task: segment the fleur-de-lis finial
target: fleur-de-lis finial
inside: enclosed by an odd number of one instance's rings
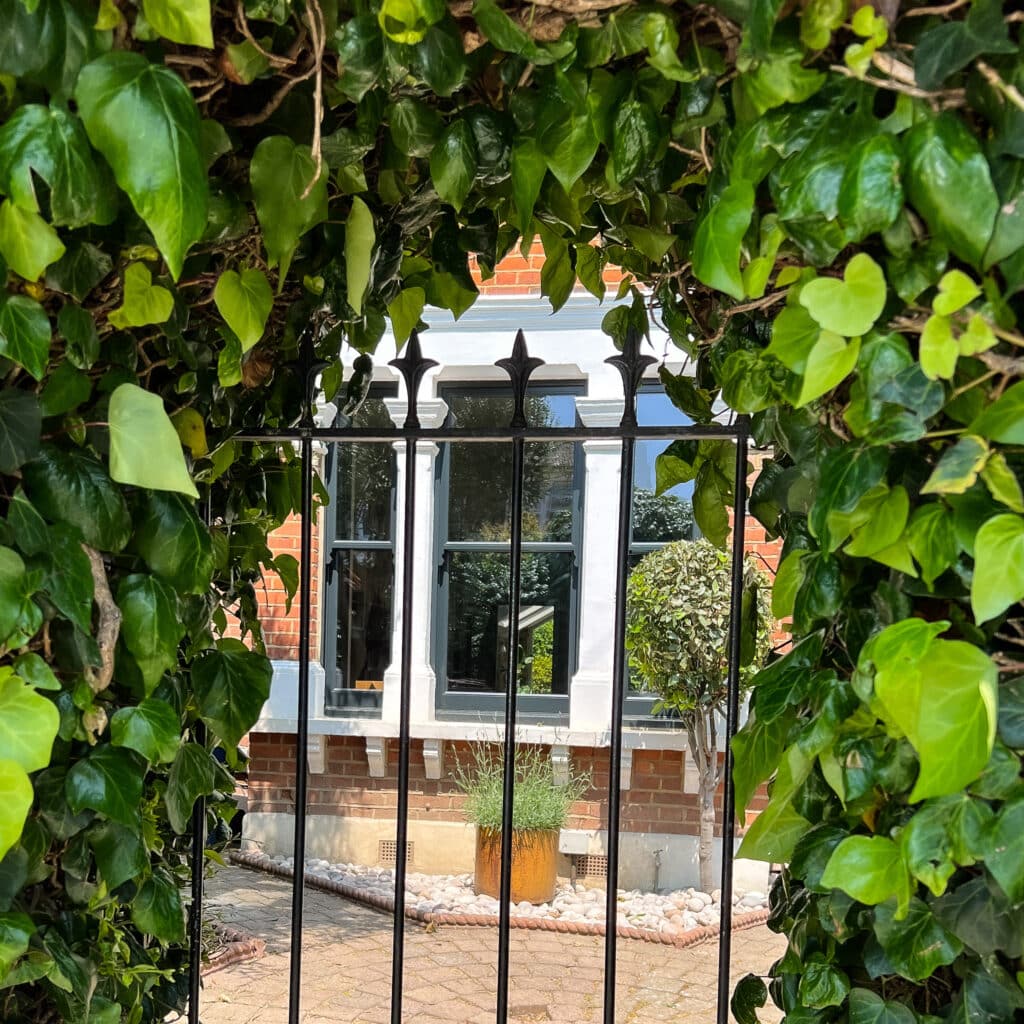
[[[408,398],[407,414],[404,425],[405,429],[418,429],[420,425],[417,409],[417,397],[419,385],[428,369],[438,365],[436,361],[423,357],[417,331],[413,330],[406,345],[404,355],[391,360],[389,364],[397,369],[404,379]]]
[[[505,370],[510,378],[513,392],[514,408],[511,424],[512,428],[524,428],[528,425],[525,413],[525,400],[530,377],[535,370],[544,364],[544,360],[529,356],[523,332],[518,330],[515,338],[512,355],[496,361],[495,365]]]
[[[312,428],[315,424],[313,412],[317,393],[317,379],[320,373],[330,365],[327,361],[319,358],[316,353],[316,344],[323,335],[323,317],[313,313],[298,338],[298,370],[302,391],[302,407],[298,425],[304,428]]]
[[[626,334],[621,353],[606,359],[605,362],[614,366],[618,369],[622,378],[625,401],[625,405],[620,427],[636,427],[636,398],[645,369],[658,361],[652,356],[641,354],[640,349],[642,334],[634,328],[630,328]]]

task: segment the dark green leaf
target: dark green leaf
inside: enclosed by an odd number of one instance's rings
[[[1009,37],[1004,19],[1001,0],[975,0],[964,21],[950,20],[937,24],[921,35],[915,48],[914,68],[916,81],[921,88],[928,90],[938,90],[949,76],[965,67],[976,58],[987,53],[1015,53],[1016,47]]]
[[[849,994],[849,1024],[917,1024],[918,1019],[914,1013],[900,1002],[884,1000],[875,993],[867,989],[855,988]]]
[[[183,834],[189,826],[190,818],[196,799],[212,793],[215,786],[214,766],[210,753],[202,746],[195,743],[185,743],[178,751],[169,773],[165,800],[171,825],[178,834]]]
[[[166,943],[180,943],[185,937],[184,915],[178,884],[172,876],[162,869],[158,869],[142,884],[132,904],[132,923],[142,931]]]
[[[433,92],[442,97],[449,97],[463,85],[468,71],[466,56],[458,23],[451,16],[445,16],[440,22],[431,26],[421,42],[410,50],[412,68],[419,78],[428,85]]]
[[[753,189],[748,183],[740,181],[727,186],[717,200],[713,201],[697,227],[693,251],[693,268],[695,276],[702,282],[740,301],[744,296],[744,289],[739,267],[742,239],[750,224],[753,215],[754,195]]]
[[[4,976],[10,968],[28,949],[29,943],[36,929],[30,917],[22,912],[0,912],[0,979]]]
[[[144,771],[141,761],[131,752],[105,744],[90,749],[88,754],[73,764],[66,777],[65,788],[69,806],[76,812],[88,808],[98,811],[114,821],[130,827],[137,827],[142,796]]]
[[[86,375],[76,370],[70,361],[60,363],[50,376],[39,400],[40,409],[44,417],[49,417],[62,415],[75,409],[89,398],[92,392],[92,383]]]
[[[151,569],[181,593],[203,593],[209,586],[214,567],[214,554],[209,531],[196,514],[193,503],[181,495],[159,492],[149,492],[145,498],[145,505],[136,529],[134,545]]]
[[[141,837],[134,829],[126,827],[114,821],[109,820],[96,823],[86,834],[94,853],[99,872],[108,889],[112,891],[127,881],[136,878],[149,867],[149,854]]]
[[[990,440],[1015,445],[1024,444],[1024,380],[1012,385],[993,403],[986,408],[970,425],[970,432]]]
[[[41,416],[39,402],[31,392],[13,389],[5,389],[0,394],[0,472],[10,475],[38,453],[41,429]]]
[[[856,147],[844,174],[838,197],[838,214],[847,229],[850,241],[858,241],[889,227],[899,214],[903,206],[903,192],[900,177],[900,162],[893,136],[881,134],[863,141]]]
[[[737,984],[730,1001],[730,1008],[737,1024],[758,1024],[757,1009],[763,1007],[767,1001],[767,990],[763,980],[755,975],[749,974],[741,978]]]
[[[37,380],[42,380],[47,367],[51,336],[50,322],[43,307],[33,299],[21,294],[5,297],[0,307],[0,354],[7,357],[22,367]]]
[[[742,821],[747,806],[758,785],[768,779],[776,769],[786,745],[792,721],[790,716],[776,716],[766,723],[752,715],[733,741],[734,763],[733,774],[737,818]]]
[[[632,100],[621,105],[616,112],[614,120],[612,155],[615,179],[621,184],[628,184],[637,174],[646,169],[656,156],[662,139],[660,119],[652,107],[643,101]]]
[[[362,14],[350,19],[336,31],[333,42],[339,56],[340,74],[337,87],[352,101],[359,102],[376,83],[383,71],[384,59],[383,37],[376,18],[370,14]]]
[[[235,746],[256,721],[269,694],[272,671],[270,663],[264,655],[248,650],[238,641],[222,641],[220,650],[206,651],[193,663],[192,677],[201,717],[217,736],[231,746]]]
[[[842,1005],[850,989],[849,979],[845,973],[825,960],[813,958],[806,964],[799,985],[799,997],[804,1006],[815,1008],[823,1008]]]
[[[165,763],[173,760],[180,744],[180,718],[172,707],[164,701],[153,698],[146,698],[136,706],[118,709],[110,721],[111,741],[114,746],[125,747],[134,750],[153,763]]]
[[[126,505],[120,491],[98,461],[80,451],[59,449],[47,444],[36,459],[24,466],[23,475],[26,493],[38,510],[52,522],[66,522],[77,528],[86,542],[99,550],[118,551],[124,547],[131,533],[131,523]]]
[[[1019,843],[1024,825],[1024,800],[1018,800],[1004,806],[996,818],[990,837],[991,848],[984,863],[1014,907],[1024,904],[1024,860],[1019,855]]]
[[[975,877],[955,886],[933,904],[933,910],[940,923],[971,949],[984,956],[999,951],[1015,959],[1024,953],[1024,911],[1012,907],[999,887],[984,877]]]
[[[110,273],[113,264],[111,258],[96,246],[86,242],[69,244],[63,257],[47,269],[45,278],[47,287],[72,296],[80,302],[84,300],[94,287]]]
[[[845,534],[835,535],[830,520],[836,513],[850,513],[866,494],[882,480],[888,464],[888,452],[882,447],[870,447],[851,450],[843,446],[830,451],[822,461],[816,499],[808,521],[812,531],[825,551],[832,552],[845,538]]]
[[[91,634],[94,585],[90,561],[82,546],[79,533],[75,528],[65,523],[58,523],[48,530],[44,562],[46,571],[40,588],[46,591],[56,607],[66,616],[86,635]]]
[[[166,671],[178,663],[178,644],[186,630],[179,614],[177,594],[159,579],[145,574],[133,574],[122,579],[117,591],[117,602],[122,614],[122,634],[125,644],[139,666],[147,693],[152,692]]]
[[[874,933],[881,947],[896,973],[912,981],[920,981],[932,975],[939,967],[952,963],[962,950],[962,943],[940,924],[926,904],[917,898],[912,898],[906,918],[897,918],[895,903],[891,902],[879,906],[875,912]]]
[[[468,195],[477,171],[477,159],[472,129],[467,120],[458,120],[449,125],[445,130],[433,151],[430,161],[431,178],[440,198],[459,210]]]
[[[435,110],[420,101],[410,97],[402,97],[390,109],[389,115],[392,138],[400,152],[416,157],[429,157],[442,131],[443,125],[440,117]]]

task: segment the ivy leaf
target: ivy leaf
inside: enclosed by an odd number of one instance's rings
[[[693,273],[701,282],[738,300],[744,299],[744,288],[739,266],[742,241],[753,217],[754,195],[753,187],[744,180],[728,185],[717,200],[713,202],[697,227],[693,245]]]
[[[210,0],[143,0],[143,10],[150,25],[163,37],[180,44],[210,48],[214,47],[211,22]]]
[[[933,904],[933,910],[940,923],[971,949],[983,955],[988,955],[1001,951],[1011,958],[1018,958],[1024,951],[1024,912],[1011,906],[1005,895],[995,882],[986,877],[976,877],[956,886]]]
[[[768,805],[757,817],[746,833],[736,853],[737,857],[746,857],[771,863],[789,861],[797,842],[811,827],[810,823],[797,812],[792,804],[793,798],[811,771],[815,760],[804,755],[796,745],[789,748],[781,760]]]
[[[972,314],[967,327],[961,334],[957,342],[960,355],[971,356],[988,350],[997,344],[997,338],[988,322],[981,314]]]
[[[981,474],[987,488],[994,498],[1018,513],[1024,513],[1024,492],[1017,477],[1009,465],[1004,454],[998,450],[990,454]]]
[[[538,46],[522,27],[515,22],[491,0],[475,0],[472,10],[473,16],[479,27],[487,38],[497,49],[520,56],[539,66],[554,63],[554,58],[545,50]]]
[[[809,516],[810,529],[825,552],[834,551],[845,538],[845,531],[833,531],[833,521],[837,515],[852,512],[866,495],[883,480],[888,463],[888,453],[883,447],[871,446],[851,451],[847,448],[835,448],[825,456],[820,466],[820,478],[816,497]]]
[[[72,242],[60,260],[47,269],[45,281],[47,288],[70,295],[80,302],[110,273],[113,265],[112,258],[95,246],[86,242]]]
[[[919,899],[912,898],[907,916],[898,915],[892,903],[881,904],[875,911],[874,933],[882,949],[896,973],[912,981],[921,981],[932,975],[939,967],[952,963],[962,950],[962,944],[940,924],[926,904]]]
[[[38,213],[18,207],[9,198],[0,203],[0,253],[10,268],[28,281],[36,281],[49,266],[59,260],[65,254],[65,247],[52,227]]]
[[[235,746],[256,721],[269,694],[272,671],[270,663],[265,656],[247,649],[238,641],[222,641],[219,649],[205,652],[193,662],[192,678],[201,717],[219,738],[231,746]]]
[[[874,992],[866,989],[854,988],[850,993],[848,1005],[849,1009],[849,1024],[918,1024],[918,1018],[910,1009],[898,1002],[884,1000]]]
[[[10,475],[39,452],[42,417],[38,399],[30,392],[8,388],[0,392],[0,473]]]
[[[974,485],[989,456],[988,444],[980,437],[970,434],[964,436],[943,453],[930,476],[921,489],[921,493],[963,494]]]
[[[397,346],[401,347],[409,337],[412,331],[419,322],[425,303],[425,293],[422,288],[415,287],[403,289],[388,306],[388,314],[391,318],[393,335]]]
[[[92,383],[87,375],[79,372],[69,360],[58,363],[48,380],[39,400],[40,411],[44,417],[58,416],[73,410],[87,401],[92,394]]]
[[[903,189],[900,177],[901,166],[898,151],[891,135],[879,134],[860,142],[852,153],[844,173],[837,200],[837,214],[850,235],[850,241],[858,241],[890,227],[899,215],[904,203]]]
[[[737,1024],[759,1024],[756,1012],[758,1008],[764,1007],[767,1001],[767,989],[764,982],[759,976],[752,974],[746,974],[737,984],[730,1001],[730,1009]]]
[[[170,944],[183,941],[185,936],[184,914],[178,884],[173,877],[162,868],[158,868],[143,883],[132,904],[132,923],[142,932],[155,937],[162,942]]]
[[[860,350],[860,339],[856,337],[847,342],[841,335],[823,329],[808,356],[798,397],[795,406],[801,408],[835,388],[854,370]]]
[[[999,201],[991,177],[988,163],[977,140],[957,117],[947,113],[915,125],[903,136],[907,165],[904,179],[910,201],[929,226],[933,235],[968,262],[979,268],[999,210]]]
[[[173,310],[174,300],[170,291],[158,285],[153,285],[151,271],[142,263],[137,262],[130,265],[125,269],[122,306],[108,314],[108,319],[116,327],[123,329],[131,327],[165,323],[169,318]]]
[[[117,602],[122,614],[122,633],[125,644],[135,659],[142,674],[146,693],[151,693],[161,679],[165,671],[175,666],[178,660],[178,644],[185,632],[185,624],[181,621],[176,594],[156,577],[143,574],[132,574],[122,579],[118,587]]]
[[[47,546],[42,561],[46,566],[41,588],[46,592],[57,609],[79,627],[85,635],[91,634],[94,585],[89,559],[82,547],[81,538],[77,530],[67,523],[58,523],[47,530]]]
[[[16,763],[26,772],[38,771],[49,764],[52,745],[59,727],[59,714],[53,701],[43,696],[8,668],[5,677],[0,680],[0,747],[4,752],[4,759]],[[7,593],[0,591],[0,599],[6,604]]]
[[[190,742],[181,745],[170,769],[165,796],[165,802],[172,827],[179,834],[183,834],[188,828],[191,815],[196,799],[213,793],[215,786],[215,775],[211,755],[203,746]]]
[[[21,366],[36,380],[42,380],[48,363],[51,334],[50,322],[43,307],[36,301],[24,295],[7,295],[0,305],[0,353]]]
[[[907,539],[911,553],[921,568],[923,578],[929,587],[944,572],[955,562],[960,550],[956,535],[953,512],[942,504],[932,503],[916,509],[908,524]]]
[[[965,67],[978,57],[987,53],[1016,53],[1016,47],[1009,37],[1000,0],[974,0],[965,19],[946,21],[935,25],[920,36],[915,47],[914,73],[917,84],[922,88],[931,91],[938,90],[949,76]]]
[[[977,622],[982,623],[994,618],[1024,598],[1024,516],[1003,514],[987,520],[977,533],[975,541],[975,564],[971,587],[971,605]]]
[[[110,476],[118,482],[154,490],[175,491],[198,499],[198,493],[187,469],[178,435],[164,409],[162,398],[133,384],[123,384],[116,388],[110,400],[108,413],[110,436]]]
[[[397,43],[412,45],[419,43],[425,36],[429,27],[441,19],[446,11],[444,0],[383,0],[378,15],[379,24],[387,37]]]
[[[327,211],[326,175],[321,173],[306,198],[301,198],[308,185],[314,179],[315,165],[309,148],[294,143],[286,136],[272,136],[262,140],[254,151],[250,167],[250,175],[256,211],[261,229],[270,267],[279,267],[279,293],[287,275],[300,238],[311,228],[326,219]]]
[[[919,657],[908,657],[902,651],[890,652],[880,644],[874,648],[876,693],[892,723],[902,730],[920,758],[920,772],[908,800],[913,802],[956,792],[976,779],[988,764],[995,738],[997,706],[997,670],[988,654],[967,642],[932,639]]]
[[[334,37],[334,45],[338,53],[340,65],[338,87],[345,96],[357,103],[371,90],[383,72],[384,58],[384,44],[380,26],[372,14],[361,14],[350,19],[340,26]]]
[[[402,97],[393,104],[389,111],[389,117],[392,140],[401,153],[415,157],[429,157],[443,129],[443,123],[440,116],[435,110],[424,103],[411,97]]]
[[[38,213],[40,209],[34,178],[42,179],[49,187],[49,207],[53,225],[76,228],[91,223],[98,217],[104,221],[108,219],[98,200],[106,191],[106,184],[97,167],[82,122],[63,107],[27,104],[18,108],[0,130],[0,190],[22,209]]]
[[[769,778],[776,769],[783,753],[792,723],[792,717],[787,715],[777,716],[764,723],[753,714],[733,739],[733,772],[736,812],[738,820],[742,820],[746,808],[758,785]]]
[[[244,268],[239,272],[229,270],[222,273],[214,290],[214,301],[218,310],[241,343],[243,354],[253,347],[262,337],[273,303],[273,292],[264,274],[257,268]]]
[[[1011,386],[992,404],[985,408],[969,427],[972,434],[980,435],[988,440],[1017,445],[1024,444],[1024,380]]]
[[[28,949],[30,940],[36,931],[33,921],[27,914],[12,911],[0,913],[0,977],[4,977],[12,966]]]
[[[473,132],[468,120],[458,120],[449,125],[442,134],[431,156],[430,163],[431,179],[440,198],[459,210],[467,197],[477,170],[477,159]]]
[[[352,201],[352,207],[346,224],[345,241],[345,257],[347,301],[358,317],[362,314],[364,296],[369,285],[374,245],[376,240],[373,217],[367,205],[360,198],[356,197]]]
[[[115,486],[101,464],[90,456],[77,450],[61,449],[46,445],[37,458],[23,466],[23,480],[28,497],[40,512],[53,522],[66,522],[78,529],[86,543],[95,548],[106,551],[120,551],[128,541],[132,526],[121,491]]]
[[[884,308],[887,292],[885,277],[881,267],[866,253],[857,253],[847,265],[842,280],[819,276],[802,287],[799,298],[800,303],[823,329],[848,337],[863,335],[873,326]]]
[[[98,821],[87,833],[89,843],[93,850],[100,875],[110,891],[144,873],[149,867],[149,853],[140,835],[134,830],[111,820]]]
[[[850,983],[846,974],[832,964],[827,962],[821,954],[816,954],[804,966],[804,971],[799,984],[799,997],[802,1005],[814,1008],[823,1008],[842,1005],[850,989]]]
[[[944,379],[951,380],[955,374],[957,361],[959,354],[959,347],[953,336],[951,323],[947,316],[933,315],[926,322],[920,338],[919,356],[921,369],[930,380]]]
[[[868,836],[854,835],[845,839],[836,847],[825,868],[821,881],[822,886],[841,889],[861,903],[868,905],[877,905],[894,896],[900,909],[907,907],[911,894],[911,880],[900,849],[894,841],[883,836]]]
[[[161,64],[154,64],[141,54],[120,50],[104,55],[83,68],[74,93],[89,139],[112,167],[117,182],[149,228],[176,281],[189,247],[203,235],[207,220],[208,187],[200,140],[200,117],[190,91],[180,76]],[[140,132],[145,133],[145,144],[140,146]]]
[[[130,827],[138,827],[139,813],[142,797],[144,769],[137,757],[126,749],[101,744],[73,764],[66,775],[65,790],[69,806],[76,812],[86,808],[98,811],[110,819]]]
[[[181,593],[202,594],[209,588],[215,564],[213,546],[209,530],[198,517],[191,503],[176,493],[151,492],[146,496],[144,509],[136,528],[134,545],[151,570]]]
[[[1005,805],[998,814],[990,834],[990,846],[984,864],[1014,907],[1024,904],[1024,862],[1019,856],[1018,844],[1024,823],[1024,800],[1019,799]]]
[[[933,300],[932,307],[935,312],[941,316],[949,316],[966,306],[981,294],[980,288],[968,275],[957,269],[946,272],[938,283],[938,293]]]
[[[26,818],[34,800],[33,786],[25,770],[16,762],[6,758],[0,758],[0,858],[4,857],[7,853],[20,839]]]
[[[528,234],[533,218],[533,211],[547,171],[547,160],[534,139],[528,137],[516,142],[511,152],[511,175],[513,195],[517,217],[516,225],[524,236]]]
[[[174,760],[181,743],[181,723],[178,715],[166,701],[147,697],[136,706],[120,708],[113,716],[110,723],[112,745],[134,750],[153,763],[167,763]]]
[[[633,100],[620,105],[614,116],[612,155],[615,180],[622,184],[628,184],[654,160],[662,140],[660,120],[653,108],[643,101]]]

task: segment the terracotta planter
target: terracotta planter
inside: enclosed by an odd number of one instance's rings
[[[527,901],[534,904],[550,902],[555,892],[559,832],[555,830],[522,830],[513,832],[512,855],[511,902]],[[477,828],[474,887],[476,893],[498,898],[500,883],[501,835],[497,830]]]

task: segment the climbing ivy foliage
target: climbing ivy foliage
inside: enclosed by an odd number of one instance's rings
[[[295,589],[296,563],[267,549],[266,534],[297,507],[298,474],[291,448],[237,441],[245,430],[298,424],[311,346],[327,398],[342,389],[341,342],[371,354],[389,326],[402,344],[430,305],[461,315],[477,298],[471,262],[485,275],[514,247],[544,249],[543,293],[558,310],[578,284],[603,299],[605,265],[627,272],[603,325],[616,343],[659,322],[688,362],[683,375],[662,374],[672,399],[697,422],[710,421],[718,400],[751,417],[756,439],[771,450],[753,488],[751,510],[785,545],[773,597],[775,615],[791,620],[795,646],[760,674],[737,749],[738,804],[771,779],[771,801],[744,838],[743,855],[789,863],[772,895],[772,925],[789,935],[789,951],[772,970],[771,993],[790,1021],[1011,1021],[1024,1013],[1018,966],[1024,929],[1022,640],[1024,636],[1024,379],[1024,66],[1017,4],[960,0],[938,7],[908,0],[718,0],[704,4],[402,0],[0,0],[0,252],[7,285],[0,306],[0,471],[3,475],[0,572],[0,995],[6,1020],[155,1021],[183,1005],[183,895],[194,798],[231,789],[214,749],[230,763],[270,684],[256,616],[256,588],[269,570]],[[705,537],[724,544],[735,482],[716,444],[675,445],[658,466],[660,487],[694,481],[694,515]],[[736,992],[737,1019],[752,1022],[766,994],[752,978]]]

